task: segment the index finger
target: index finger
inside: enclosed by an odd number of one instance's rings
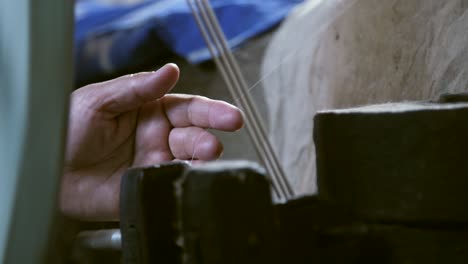
[[[175,127],[183,127],[196,126],[204,128],[211,128],[224,131],[235,131],[243,127],[243,119],[241,111],[236,107],[223,101],[209,99],[209,98],[201,96],[195,96],[180,94],[171,94],[166,96],[161,99],[163,103],[167,117],[171,124]]]

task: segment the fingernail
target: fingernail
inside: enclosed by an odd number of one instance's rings
[[[166,71],[173,70],[179,71],[179,67],[176,64],[172,63],[168,63],[166,64],[157,70],[153,72],[157,73],[161,73]]]
[[[176,69],[179,70],[179,68],[177,64],[173,63],[168,63],[163,67],[171,67]]]

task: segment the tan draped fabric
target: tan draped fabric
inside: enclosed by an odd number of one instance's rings
[[[269,76],[264,80],[263,86],[270,122],[269,130],[271,139],[276,148],[286,172],[296,190],[301,193],[316,191],[315,176],[315,159],[313,139],[313,118],[316,111],[322,109],[347,107],[372,103],[412,100],[430,99],[447,92],[460,92],[468,90],[468,0],[462,0],[321,0],[309,0],[298,8],[286,21],[277,32],[267,50],[263,64],[262,73]]]

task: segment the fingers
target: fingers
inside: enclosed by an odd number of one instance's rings
[[[241,112],[239,109],[232,105],[222,101],[213,100],[205,97],[200,96],[180,95],[172,94],[164,97],[161,101],[163,102],[167,117],[174,127],[183,127],[196,126],[206,128],[211,128],[226,131],[235,131],[239,129],[243,126],[243,120]]]
[[[135,141],[134,166],[146,166],[162,162],[168,161],[173,159],[169,146],[168,136],[172,128],[170,124],[165,117],[164,110],[161,105],[156,101],[144,105],[140,110],[138,118],[138,126],[136,130]]]
[[[188,127],[184,128],[174,128],[169,135],[169,144],[172,154],[176,159],[185,160],[198,160],[207,161],[216,159],[221,156],[223,149],[222,145],[214,135],[203,129],[198,127]]]
[[[176,83],[179,77],[179,70],[176,64],[167,64],[155,72],[148,72],[129,75],[105,82],[91,85],[84,88],[93,90],[92,98],[93,96],[96,103],[95,108],[100,111],[112,112],[118,114],[130,111],[136,109],[146,103],[159,98],[171,90]]]

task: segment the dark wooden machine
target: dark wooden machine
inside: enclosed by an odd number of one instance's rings
[[[391,264],[468,263],[468,169],[467,164],[468,136],[468,104],[461,102],[466,95],[444,96],[440,102],[397,103],[342,110],[321,111],[315,118],[315,141],[317,149],[318,184],[319,190],[317,195],[297,197],[281,202],[274,202],[270,188],[270,178],[259,165],[242,161],[222,161],[194,167],[184,163],[175,163],[128,170],[122,181],[121,204],[121,223],[122,263],[129,264],[165,263],[194,264],[234,263],[281,264],[315,263],[320,264],[382,263]]]
[[[314,137],[316,152],[318,194],[301,197],[295,196],[272,150],[255,105],[249,97],[248,88],[208,1],[204,0],[188,0],[196,21],[219,70],[232,96],[244,111],[247,130],[265,168],[249,162],[216,162],[196,167],[181,163],[164,164],[152,167],[131,169],[123,177],[121,187],[121,223],[115,240],[107,234],[89,234],[81,237],[83,247],[96,248],[111,244],[115,248],[121,248],[121,261],[125,264],[171,263],[178,264],[254,264],[359,264],[363,263],[414,264],[468,263],[468,106],[468,95],[447,95],[435,102],[416,102],[394,103],[349,109],[321,111],[314,118]]]

